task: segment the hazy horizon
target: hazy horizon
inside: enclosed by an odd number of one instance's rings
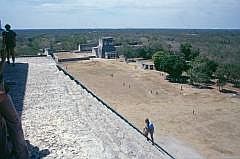
[[[240,30],[240,28],[13,28],[13,30]]]
[[[240,1],[236,0],[180,0],[144,0],[140,1],[134,0],[21,0],[23,1],[14,0],[10,1],[6,0],[0,0],[0,5],[3,6],[0,11],[0,18],[2,21],[2,27],[7,23],[11,24],[13,29],[240,29],[240,23],[239,19],[240,11]]]

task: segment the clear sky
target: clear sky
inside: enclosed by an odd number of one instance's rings
[[[143,28],[201,28],[199,29],[208,28],[218,28],[222,29],[225,28],[232,29],[230,28],[240,29],[240,0],[0,0],[0,18],[2,21],[2,25],[9,23],[16,29],[39,28],[64,28],[68,29],[75,28]]]

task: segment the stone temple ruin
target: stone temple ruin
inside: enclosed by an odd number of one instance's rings
[[[95,57],[106,58],[110,59],[114,58],[117,58],[117,54],[116,49],[113,44],[113,38],[111,37],[105,37],[99,40],[99,45],[97,47],[99,48],[97,49],[96,54],[97,56]],[[93,51],[95,51],[96,49],[93,48]]]
[[[78,48],[78,52],[91,52],[93,47],[97,46],[95,45],[97,44],[79,44]]]
[[[111,37],[104,37],[100,39],[99,40],[99,44],[97,46],[94,44],[79,44],[79,45],[78,49],[79,53],[84,52],[92,52],[92,54],[96,55],[97,58],[99,58],[114,59],[118,57],[118,55],[116,49],[113,42],[114,42],[114,39]]]

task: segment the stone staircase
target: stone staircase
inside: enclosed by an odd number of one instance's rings
[[[169,156],[152,145],[139,133],[123,120],[111,111],[79,85],[78,85],[61,71],[57,70],[56,63],[49,57],[36,57],[32,58],[16,58],[18,64],[14,67],[10,66],[6,66],[5,78],[10,83],[11,91],[17,110],[21,112],[22,121],[25,137],[30,142],[32,154],[32,158],[61,159],[73,159],[90,158],[97,159],[120,158],[161,159],[169,158]],[[23,95],[19,100],[18,96],[20,91]],[[21,71],[24,67],[25,72]]]

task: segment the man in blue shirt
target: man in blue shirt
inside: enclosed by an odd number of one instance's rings
[[[154,144],[154,140],[153,135],[154,131],[154,127],[153,123],[150,122],[148,118],[146,118],[145,121],[146,126],[145,127],[143,132],[144,134],[147,138],[148,141],[149,139],[148,138],[148,134],[150,134],[153,146]]]

